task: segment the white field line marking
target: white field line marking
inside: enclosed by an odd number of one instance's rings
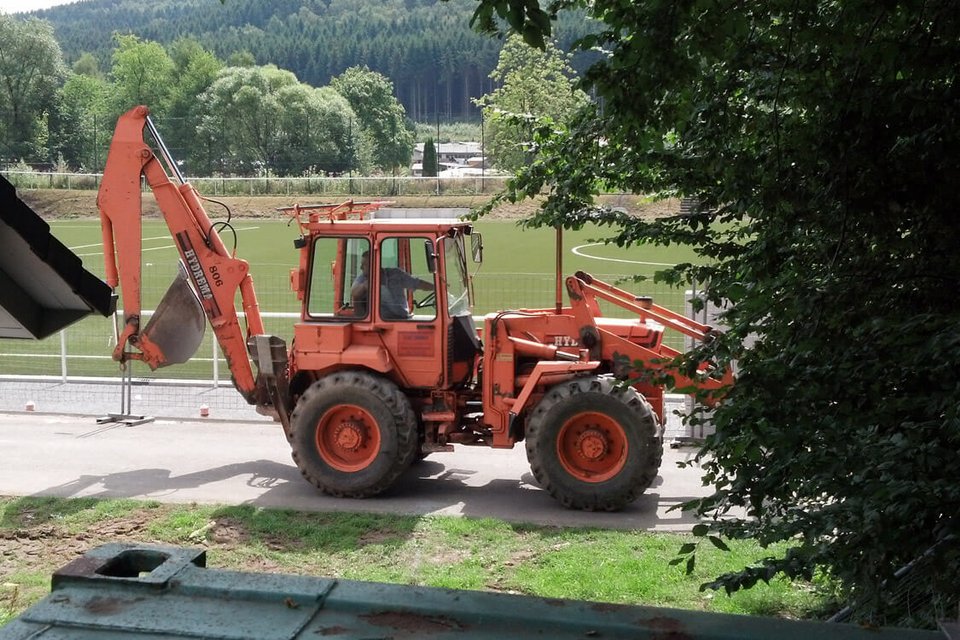
[[[171,244],[161,246],[142,249],[142,252],[168,249],[175,248],[175,245]],[[69,247],[72,252],[79,249],[102,246],[102,243],[93,243],[95,244],[80,245]],[[162,240],[169,240],[169,235],[164,236],[148,237],[142,239],[143,241]],[[85,257],[103,255],[103,250],[97,252],[78,254],[78,257]],[[261,227],[249,227],[245,228],[234,229],[237,231],[245,231],[258,229]]]
[[[176,247],[174,246],[176,245],[170,244],[156,247],[144,248],[140,251],[142,252],[171,249]],[[102,251],[97,252],[75,254],[79,257],[85,257],[103,255]]]
[[[595,260],[642,265],[659,266],[675,266],[671,263],[663,263],[613,258],[593,256],[583,252],[583,249],[595,246],[604,246],[604,242],[580,245],[571,249],[572,253],[581,257]]]
[[[83,249],[93,247],[102,247],[102,240],[101,242],[89,244],[72,246],[68,248],[72,251],[79,249]],[[162,240],[169,240],[170,237],[169,234],[164,236],[148,237],[142,238],[143,241]]]

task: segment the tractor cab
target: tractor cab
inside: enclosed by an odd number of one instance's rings
[[[480,344],[472,315],[472,298],[467,259],[482,260],[482,241],[469,223],[449,221],[369,220],[358,217],[333,218],[312,213],[307,221],[300,221],[302,236],[296,242],[301,251],[300,268],[293,271],[291,283],[302,303],[301,322],[295,326],[294,360],[298,370],[318,372],[359,367],[382,373],[405,388],[447,389],[468,383],[474,375]],[[467,235],[472,238],[469,251],[466,244]]]

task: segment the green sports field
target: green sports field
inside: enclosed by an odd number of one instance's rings
[[[484,237],[484,264],[473,266],[476,313],[523,307],[553,307],[555,296],[555,231],[548,229],[523,230],[513,222],[483,220],[475,225]],[[231,223],[236,232],[236,254],[249,262],[268,331],[290,339],[294,318],[269,318],[270,313],[299,313],[299,303],[289,286],[289,271],[298,264],[298,253],[292,243],[298,235],[296,225],[288,226],[285,220],[243,219]],[[579,232],[564,232],[563,270],[566,275],[581,270],[611,282],[638,274],[650,276],[667,265],[696,259],[693,253],[685,248],[642,246],[623,249],[597,243],[605,231],[587,227]],[[116,364],[108,359],[114,337],[111,320],[94,316],[67,329],[65,337],[69,376],[116,375]],[[176,272],[178,256],[163,221],[144,220],[143,255],[144,309],[154,309]],[[54,337],[41,342],[0,340],[0,374],[62,375],[61,341]],[[103,276],[103,258],[99,220],[67,220],[50,223],[53,234],[82,258],[85,268],[98,275]],[[210,379],[214,352],[209,331],[193,362],[152,374],[139,367],[135,375]],[[647,283],[621,283],[622,287],[639,294],[652,295],[657,303],[682,311],[684,293]],[[234,246],[233,233],[221,233],[228,248]],[[219,362],[221,375],[227,375],[223,361]],[[679,347],[679,337],[670,342]]]
[[[477,295],[477,313],[483,313],[497,309],[552,304],[554,297],[555,245],[556,233],[550,229],[522,229],[513,222],[481,222],[475,226],[484,236],[484,264],[474,267],[475,290]],[[298,311],[298,304],[288,287],[288,273],[297,264],[298,254],[293,245],[298,229],[281,221],[257,220],[235,220],[237,255],[250,263],[262,309],[269,311]],[[681,261],[693,261],[696,257],[686,248],[639,246],[623,249],[610,245],[596,244],[605,231],[592,227],[575,232],[564,232],[563,270],[566,275],[581,269],[603,279],[613,280],[639,274],[650,276],[657,270]],[[177,254],[164,224],[156,220],[146,220],[144,224],[144,278],[147,291],[145,306],[150,308],[163,292],[175,273]],[[101,276],[103,271],[99,221],[71,221],[52,223],[53,233],[83,259],[85,268]],[[652,282],[641,285],[628,285],[631,290],[653,295],[668,306],[676,306],[668,291],[640,291],[653,286]],[[228,247],[233,246],[233,235],[228,232],[221,235]],[[658,294],[668,294],[664,301]]]

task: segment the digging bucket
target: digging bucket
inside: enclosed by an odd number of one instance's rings
[[[199,299],[190,284],[182,264],[179,271],[141,334],[160,349],[163,355],[160,367],[187,362],[195,353],[202,341],[206,324],[206,318]]]

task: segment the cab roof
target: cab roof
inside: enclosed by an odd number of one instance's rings
[[[390,219],[348,220],[313,220],[303,224],[304,228],[319,234],[334,234],[383,233],[427,233],[431,235],[442,235],[447,233],[451,230],[458,230],[467,235],[471,234],[473,226],[471,222],[454,219],[428,219],[388,218]]]

